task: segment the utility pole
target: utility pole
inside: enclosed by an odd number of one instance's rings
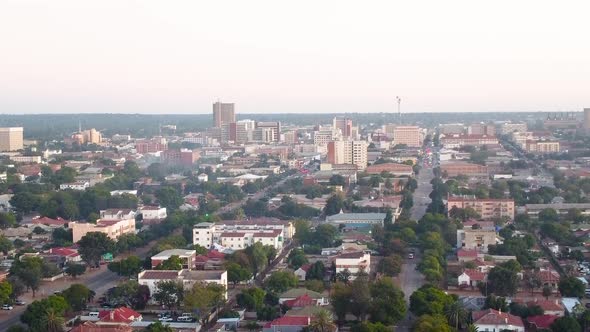
[[[396,99],[398,107],[398,117],[399,125],[403,124],[402,123],[401,112],[401,98],[398,96],[396,96]]]

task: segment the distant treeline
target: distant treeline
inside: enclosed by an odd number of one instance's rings
[[[203,130],[212,125],[212,115],[208,114],[66,114],[41,114],[11,115],[0,115],[0,126],[23,126],[25,130],[25,137],[33,139],[60,139],[78,130],[79,123],[83,129],[95,128],[103,132],[106,137],[115,134],[129,134],[135,137],[147,137],[159,134],[161,125],[177,125],[177,133]],[[278,114],[238,114],[238,119],[250,119],[258,121],[280,121],[284,124],[303,125],[329,124],[335,116],[346,116],[352,118],[355,124],[368,125],[376,127],[386,123],[399,123],[398,113],[391,113],[357,113],[337,114],[333,113],[313,114],[298,113]],[[466,123],[485,121],[495,121],[504,120],[536,122],[545,118],[547,113],[537,112],[518,112],[511,113],[503,112],[487,113],[406,113],[402,114],[402,124],[417,124],[427,127],[433,127],[441,123],[461,122]]]

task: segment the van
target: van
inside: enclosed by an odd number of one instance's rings
[[[90,317],[96,317],[96,319],[99,315],[99,312],[89,312],[88,315]]]

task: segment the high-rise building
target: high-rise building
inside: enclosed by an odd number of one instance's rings
[[[213,121],[215,127],[220,127],[224,124],[233,123],[231,122],[236,122],[234,106],[236,105],[233,103],[223,103],[218,101],[213,104]]]
[[[353,133],[352,132],[353,129],[352,120],[348,118],[344,117],[335,117],[333,120],[333,126],[334,130],[340,130],[340,131],[342,135],[345,139],[351,137]]]
[[[409,147],[418,147],[422,146],[422,138],[421,129],[417,126],[396,126],[393,131],[393,141],[395,145],[401,144],[406,145]]]
[[[337,141],[342,139],[342,134],[338,131],[336,131],[332,128],[320,128],[319,130],[315,131],[314,132],[313,141],[314,139],[314,145],[319,146],[324,146],[330,142],[333,141]]]
[[[590,131],[590,108],[584,108],[584,127],[585,129]]]
[[[5,127],[0,129],[0,150],[1,152],[21,150],[23,149],[23,127]]]
[[[279,121],[273,122],[275,121],[271,122],[257,122],[256,124],[256,128],[259,129],[263,129],[263,131],[266,129],[272,130],[272,142],[278,142],[280,138],[281,129],[281,125]]]
[[[480,135],[495,136],[495,127],[493,124],[475,123],[476,124],[471,124],[468,128],[468,132],[466,132],[470,135]]]
[[[364,170],[367,166],[367,151],[368,145],[366,141],[332,141],[327,144],[327,162],[333,164],[353,164],[357,166],[359,170]]]
[[[500,127],[500,133],[503,135],[508,135],[515,132],[525,132],[528,130],[527,127],[527,123],[521,122],[523,123],[518,123],[506,122],[508,123],[503,123]]]

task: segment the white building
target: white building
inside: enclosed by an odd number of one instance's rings
[[[76,181],[76,182],[60,184],[60,190],[76,190],[83,191],[88,188],[90,187],[90,183],[87,181]]]
[[[140,208],[139,208],[137,212],[138,214],[142,214],[143,219],[146,220],[161,220],[166,218],[167,216],[167,210],[165,207],[153,206],[144,206]]]
[[[208,175],[204,173],[202,173],[197,176],[198,183],[199,182],[208,182]]]
[[[207,248],[211,248],[213,244],[218,244],[224,247],[235,250],[240,250],[257,242],[267,245],[271,245],[280,250],[284,244],[285,239],[291,239],[295,231],[292,222],[270,219],[259,219],[261,220],[241,221],[223,221],[217,224],[209,223],[201,223],[194,226],[193,231],[193,244]]]
[[[131,209],[108,209],[104,210],[100,210],[100,219],[114,220],[131,219],[135,219],[137,212]]]
[[[478,331],[505,331],[524,332],[525,330],[523,321],[520,317],[492,309],[485,310],[472,312],[472,317],[473,323],[478,329]]]
[[[157,290],[157,283],[164,281],[177,281],[182,283],[185,290],[191,289],[195,283],[216,284],[224,286],[226,291],[225,294],[225,299],[227,299],[227,271],[221,271],[217,270],[213,271],[207,271],[181,270],[177,271],[163,270],[145,270],[138,274],[138,282],[140,285],[144,285],[148,287],[152,296]]]
[[[370,273],[371,257],[370,252],[359,251],[359,252],[344,253],[335,258],[336,273],[338,274],[348,269],[351,275],[350,279],[355,279],[357,274],[361,271],[363,271],[366,273]]]

